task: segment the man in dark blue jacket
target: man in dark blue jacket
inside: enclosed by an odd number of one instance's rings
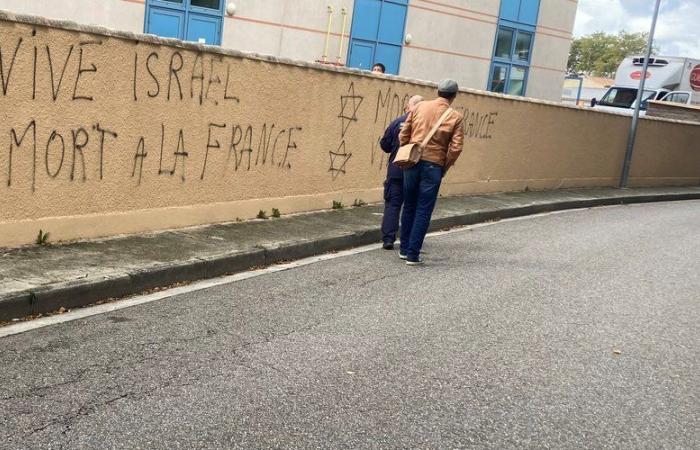
[[[380,141],[380,145],[383,151],[390,154],[389,160],[387,164],[387,177],[384,184],[384,194],[385,206],[382,224],[382,230],[383,248],[389,250],[393,249],[399,225],[400,212],[403,202],[403,174],[402,169],[393,164],[396,154],[399,148],[399,133],[403,124],[407,117],[408,113],[414,109],[416,105],[422,101],[423,97],[417,95],[410,98],[404,107],[404,114],[393,121],[386,130],[384,135]]]

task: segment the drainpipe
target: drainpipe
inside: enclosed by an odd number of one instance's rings
[[[343,17],[343,21],[341,34],[340,39],[338,54],[336,62],[339,66],[341,63],[343,50],[345,34],[346,29],[347,17],[347,8],[343,7],[341,11]]]
[[[327,62],[328,55],[329,41],[331,31],[332,27],[332,17],[334,10],[332,5],[328,5],[327,9],[328,13],[328,23],[326,36],[324,48],[324,52],[322,58],[323,63]]]

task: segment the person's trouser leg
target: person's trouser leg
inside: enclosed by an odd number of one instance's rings
[[[442,178],[442,167],[433,163],[422,161],[417,192],[417,197],[414,215],[415,216],[408,243],[406,254],[409,260],[418,260],[426,234],[428,230],[431,218],[436,202]]]
[[[420,178],[420,172],[419,168],[422,163],[422,161],[415,166],[409,169],[404,170],[403,189],[403,210],[401,216],[400,241],[400,254],[407,254],[412,228],[414,223]]]
[[[385,182],[384,196],[385,204],[382,226],[383,243],[394,243],[399,226],[400,213],[403,200],[403,183],[401,179],[387,179]]]

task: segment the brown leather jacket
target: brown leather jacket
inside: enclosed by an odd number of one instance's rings
[[[443,122],[435,134],[424,148],[422,159],[442,166],[447,170],[454,164],[462,151],[464,137],[463,116],[454,110]],[[400,144],[405,145],[409,143],[421,143],[435,124],[450,105],[446,99],[440,97],[434,100],[421,102],[408,116],[402,128],[399,136]]]

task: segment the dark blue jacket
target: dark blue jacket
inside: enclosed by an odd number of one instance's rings
[[[391,154],[387,166],[387,179],[403,179],[403,172],[401,168],[393,164],[396,154],[400,146],[399,139],[399,135],[402,125],[409,114],[406,113],[393,121],[386,130],[384,135],[380,141],[380,145],[383,151]]]

